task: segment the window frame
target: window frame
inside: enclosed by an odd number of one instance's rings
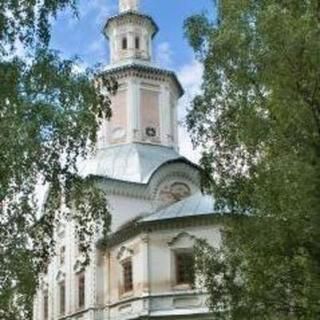
[[[124,295],[133,291],[133,266],[132,259],[130,258],[128,258],[121,262],[122,272],[123,291]]]
[[[141,44],[140,37],[139,36],[135,36],[135,48],[136,50],[140,50]]]
[[[43,293],[43,316],[44,320],[48,320],[49,318],[49,294],[48,290],[45,290]]]
[[[60,247],[59,258],[59,262],[61,266],[65,264],[66,252],[66,246],[64,245]]]
[[[66,311],[66,285],[65,280],[64,280],[59,283],[59,312],[60,316],[61,316],[65,315]]]
[[[83,272],[82,272],[77,275],[78,294],[78,298],[77,305],[79,309],[83,309],[85,307],[85,303],[86,299],[85,300],[86,289],[86,285],[85,281],[86,281],[85,273]]]
[[[127,36],[124,36],[123,38],[122,36],[121,45],[122,50],[127,50],[128,48],[128,40]]]
[[[194,258],[194,253],[192,249],[189,249],[185,250],[178,250],[174,251],[174,255],[175,277],[175,285],[178,286],[187,286],[191,287],[194,286],[195,282]],[[186,266],[185,267],[184,263],[187,259],[188,261]]]

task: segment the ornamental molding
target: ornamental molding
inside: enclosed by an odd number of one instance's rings
[[[157,231],[177,229],[197,226],[201,228],[202,226],[206,227],[209,225],[215,225],[219,223],[220,218],[213,215],[207,215],[205,216],[194,216],[178,218],[167,220],[166,221],[160,220],[149,222],[139,221],[128,229],[119,230],[111,234],[107,240],[107,244],[106,249],[114,248],[114,247],[123,243],[129,239],[133,239],[138,236],[141,237],[142,234]],[[178,241],[178,239],[182,237],[179,233],[169,241],[168,246],[176,237]],[[199,239],[194,236],[194,240]],[[193,235],[188,234],[192,237]]]
[[[41,291],[48,291],[49,287],[49,285],[47,281],[41,280],[40,285],[40,287],[39,285]]]
[[[191,247],[193,246],[196,239],[197,239],[196,236],[190,234],[190,233],[184,231],[179,233],[171,239],[168,243],[168,244],[170,247],[179,246],[179,244],[183,243],[184,245],[187,244],[186,248],[187,247]]]
[[[144,200],[150,200],[152,199],[149,193],[148,189],[148,185],[141,184],[128,182],[123,181],[113,180],[103,177],[97,177],[99,181],[98,182],[99,187],[103,189],[107,194],[127,197],[131,197]]]
[[[198,170],[185,163],[177,162],[178,163],[173,163],[166,165],[161,168],[155,173],[150,182],[150,195],[153,200],[156,200],[158,192],[163,184],[167,182],[175,181],[180,182],[180,181],[184,182],[185,181],[191,183],[193,187],[200,188],[200,176]]]
[[[178,182],[182,179],[189,182],[199,189],[200,185],[200,178],[198,169],[183,161],[183,159],[178,159],[163,164],[152,174],[148,183],[146,184],[129,182],[112,179],[97,176],[98,186],[104,190],[107,194],[116,195],[127,197],[132,197],[140,199],[154,201],[156,198],[160,185],[167,181],[171,181],[174,177]]]
[[[60,270],[59,270],[56,276],[56,280],[57,282],[61,282],[65,281],[66,277],[66,276],[65,272],[63,272]]]
[[[112,17],[108,19],[105,25],[104,30],[107,37],[108,37],[108,29],[109,29],[113,26],[121,26],[127,24],[133,24],[141,26],[150,28],[150,30],[152,33],[152,38],[156,35],[159,30],[158,26],[157,25],[151,16],[143,14],[133,11],[128,11]]]
[[[132,257],[134,253],[134,251],[125,246],[123,246],[118,250],[117,257],[118,261],[123,261],[127,259]]]
[[[116,66],[103,72],[104,74],[113,78],[118,81],[129,77],[135,77],[140,78],[146,80],[156,81],[164,83],[169,82],[171,86],[176,87],[179,97],[180,97],[184,94],[184,90],[177,77],[175,73],[171,71],[163,69],[135,63],[131,64]]]
[[[86,259],[82,258],[83,259],[79,258],[78,258],[73,268],[74,272],[78,274],[84,271],[85,270],[84,261]]]

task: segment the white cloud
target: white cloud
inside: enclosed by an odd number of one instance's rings
[[[67,10],[63,13],[68,20],[68,27],[71,29],[75,28],[79,24],[79,20],[87,19],[90,14],[95,19],[91,20],[97,27],[101,27],[106,19],[117,12],[117,6],[115,0],[80,0],[78,10],[79,18],[73,17],[73,13],[71,10]]]
[[[77,63],[73,65],[73,69],[72,71],[76,74],[84,73],[87,69],[89,66],[86,62],[82,61],[77,61]]]
[[[177,73],[179,79],[181,83],[185,90],[185,95],[181,99],[179,103],[179,112],[178,117],[181,124],[179,130],[180,153],[192,161],[198,163],[200,159],[200,150],[193,147],[189,134],[184,124],[187,113],[187,109],[193,99],[197,94],[201,93],[201,87],[203,72],[203,66],[199,62],[194,59],[189,63],[183,66]]]
[[[172,60],[173,52],[168,42],[163,42],[159,44],[158,43],[156,50],[156,64],[163,68],[170,68],[172,65]]]
[[[199,62],[197,60],[193,59],[191,62],[183,66],[182,67],[178,72],[178,77],[182,84],[185,88],[188,94],[193,96],[199,93],[200,93],[200,87],[202,82],[203,70],[203,65]]]
[[[114,1],[102,0],[84,0],[81,2],[80,9],[80,18],[87,16],[90,14],[94,13],[95,17],[95,22],[99,25],[101,25],[105,19],[106,19],[117,12],[117,6],[115,2]]]

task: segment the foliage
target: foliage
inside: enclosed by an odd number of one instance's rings
[[[222,248],[218,249],[210,248],[206,243],[200,242],[199,268],[204,274],[205,284],[210,294],[210,306],[217,319],[317,319],[320,315],[320,227],[320,68],[320,3],[316,0],[300,1],[256,0],[222,0],[219,7],[220,21],[216,24],[204,15],[193,16],[185,22],[186,32],[190,42],[204,66],[204,75],[201,94],[194,99],[186,121],[194,143],[203,149],[202,164],[207,175],[203,177],[203,188],[214,195],[219,209],[228,211]]]
[[[32,0],[28,1],[0,0],[0,147],[0,316],[1,320],[31,319],[32,315],[33,295],[38,284],[38,273],[45,271],[51,256],[54,252],[54,227],[63,220],[72,219],[76,222],[81,248],[88,255],[90,239],[98,228],[107,231],[110,223],[110,217],[105,196],[95,185],[92,178],[83,179],[77,176],[77,159],[86,157],[95,145],[97,129],[102,118],[111,116],[109,93],[116,91],[116,84],[112,81],[95,74],[94,70],[76,71],[77,61],[61,59],[58,54],[49,50],[50,34],[50,21],[61,10],[67,7],[75,8],[76,0]],[[50,185],[47,200],[43,208],[39,208],[37,201],[37,194],[46,184]],[[26,55],[18,57],[14,55],[16,46],[23,46]],[[42,181],[42,186],[37,187],[38,181]]]

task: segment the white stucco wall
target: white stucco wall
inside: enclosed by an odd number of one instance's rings
[[[150,201],[142,199],[117,195],[108,195],[107,198],[110,206],[110,210],[112,217],[112,230],[114,231],[116,230],[125,223],[143,214],[152,212],[152,204]]]
[[[175,283],[175,277],[173,256],[174,250],[185,249],[192,249],[196,239],[205,239],[214,246],[218,246],[221,240],[220,233],[220,225],[207,225],[205,226],[181,227],[171,228],[139,234],[135,237],[117,245],[110,250],[106,257],[107,270],[110,280],[105,302],[109,307],[109,319],[115,320],[122,319],[128,319],[148,315],[165,315],[169,316],[181,314],[189,315],[192,314],[205,314],[209,311],[206,306],[206,295],[197,289],[195,291],[188,286],[177,287]],[[121,264],[122,252],[130,252],[125,258],[131,257],[133,268],[134,287],[132,292],[124,294],[118,289],[121,285],[122,269]]]

